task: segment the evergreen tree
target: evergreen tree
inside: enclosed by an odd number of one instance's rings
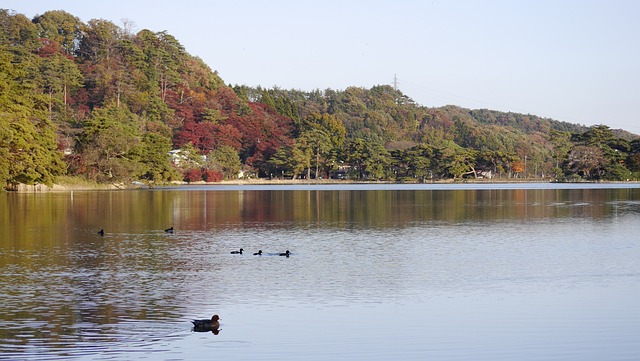
[[[29,64],[14,61],[14,55],[10,52],[5,44],[0,44],[0,166],[0,181],[13,189],[18,183],[30,184],[44,183],[48,185],[52,184],[56,176],[64,173],[64,166],[57,148],[56,137],[56,127],[46,116],[43,99],[39,97],[32,83],[26,79],[31,78],[26,70]]]

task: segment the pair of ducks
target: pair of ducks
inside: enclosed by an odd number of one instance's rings
[[[166,233],[170,233],[173,234],[174,232],[174,228],[173,226],[164,230]],[[103,236],[105,235],[105,233],[104,229],[100,229],[97,233],[98,235]]]
[[[284,256],[289,257],[291,253],[290,252],[288,249],[286,252],[282,253],[278,253],[278,256]],[[229,253],[234,254],[243,254],[244,250],[243,248],[240,248],[239,251],[232,251]],[[252,254],[255,255],[260,256],[263,254],[262,250],[260,250],[257,252]]]

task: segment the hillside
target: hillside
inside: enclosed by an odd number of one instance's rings
[[[95,19],[84,23],[65,11],[50,11],[31,19],[8,10],[0,10],[0,179],[9,189],[19,184],[51,184],[59,175],[71,175],[108,183],[139,181],[158,184],[176,180],[215,181],[240,175],[265,177],[346,177],[368,180],[422,181],[473,176],[551,178],[575,180],[623,180],[637,177],[640,170],[640,149],[638,137],[622,130],[611,130],[605,125],[589,127],[528,115],[487,110],[473,110],[452,106],[431,109],[415,103],[409,96],[384,84],[370,89],[355,87],[307,91],[229,86],[200,59],[187,53],[179,40],[165,32],[142,30],[136,33],[105,20]]]

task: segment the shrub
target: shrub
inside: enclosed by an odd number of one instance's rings
[[[201,169],[195,168],[191,168],[193,169],[189,169],[184,172],[184,180],[187,182],[194,182],[199,181],[203,179],[203,175]]]
[[[224,178],[224,176],[222,172],[217,170],[208,169],[204,169],[202,173],[202,179],[206,181],[207,182],[221,182]]]

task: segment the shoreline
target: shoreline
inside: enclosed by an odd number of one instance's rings
[[[225,185],[233,185],[237,186],[246,185],[315,185],[356,184],[404,184],[408,185],[423,184],[458,184],[462,185],[467,184],[514,184],[537,183],[606,184],[636,184],[640,181],[581,182],[555,182],[549,179],[474,179],[454,180],[452,179],[421,183],[422,182],[370,181],[339,180],[331,179],[312,180],[298,179],[247,179],[245,180],[227,180],[219,182],[173,182],[168,184],[156,185],[149,185],[139,182],[133,182],[129,184],[120,183],[108,184],[80,184],[62,183],[49,186],[43,184],[31,185],[20,184],[16,190],[9,192],[20,193],[38,193],[61,192],[84,191],[105,191],[147,189],[169,187],[192,186]]]

